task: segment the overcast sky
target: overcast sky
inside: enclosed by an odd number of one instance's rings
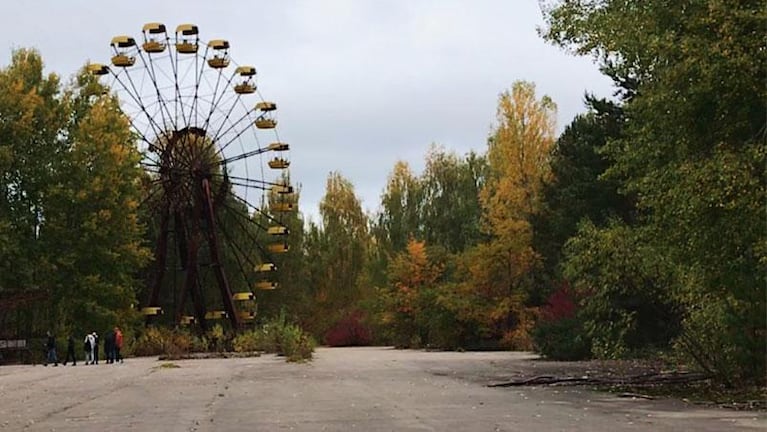
[[[543,21],[537,0],[361,0],[227,1],[223,0],[143,1],[48,0],[4,2],[0,22],[0,66],[9,63],[12,48],[35,47],[41,52],[48,70],[68,78],[88,60],[109,63],[111,36],[126,34],[139,38],[144,22],[163,21],[171,32],[180,23],[198,24],[202,41],[223,38],[232,43],[231,56],[237,63],[257,66],[260,92],[268,99],[278,103],[279,138],[291,144],[291,177],[302,186],[301,208],[316,220],[328,172],[337,171],[352,181],[366,211],[376,210],[388,175],[396,160],[403,159],[419,172],[427,149],[433,142],[463,155],[472,149],[482,153],[494,118],[498,94],[519,79],[536,82],[538,93],[550,95],[559,106],[558,125],[560,131],[583,107],[584,92],[610,97],[613,89],[590,59],[575,57],[544,43],[535,30]]]

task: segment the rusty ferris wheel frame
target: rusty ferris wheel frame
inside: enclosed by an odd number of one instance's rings
[[[238,305],[256,300],[252,289],[276,289],[274,256],[288,251],[286,237],[289,233],[283,221],[284,214],[296,210],[293,189],[288,182],[288,144],[281,142],[276,130],[276,103],[264,100],[256,86],[256,67],[236,64],[229,56],[230,43],[223,39],[201,42],[197,25],[181,24],[172,35],[161,22],[143,25],[141,37],[117,36],[111,40],[111,64],[89,64],[88,69],[91,74],[109,81],[106,86],[115,94],[136,138],[148,180],[148,195],[144,203],[160,222],[154,250],[154,269],[141,310],[149,324],[164,312],[160,294],[166,287],[166,265],[170,247],[177,251],[184,277],[180,301],[175,302],[174,321],[180,324],[198,323],[205,330],[209,320],[227,318],[235,329],[254,318],[253,311],[239,310]],[[223,310],[208,309],[209,299],[204,298],[200,269],[201,253],[207,253],[208,265],[212,270]],[[238,271],[249,282],[247,291],[233,292],[227,276]],[[236,270],[225,267],[222,257],[222,240],[229,245],[236,262]],[[222,219],[226,212],[236,214],[239,238]],[[276,170],[276,180],[264,180],[264,170]],[[232,208],[233,203],[248,210],[246,216]],[[187,298],[191,299],[193,315],[186,315]]]

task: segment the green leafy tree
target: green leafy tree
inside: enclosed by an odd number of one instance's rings
[[[676,265],[676,280],[668,287],[686,307],[683,334],[688,341],[705,338],[701,346],[721,346],[715,350],[693,348],[689,342],[677,345],[703,369],[711,369],[725,381],[765,382],[765,305],[764,286],[767,281],[764,212],[766,177],[765,138],[767,59],[763,38],[767,15],[762,2],[685,1],[668,8],[668,2],[652,1],[590,1],[558,3],[547,12],[547,28],[542,32],[549,41],[582,54],[595,55],[603,69],[624,91],[626,127],[622,138],[609,143],[605,150],[616,163],[607,173],[622,180],[624,190],[636,195],[643,227],[664,257]],[[718,330],[698,333],[703,328]]]
[[[93,83],[81,75],[77,86],[70,90],[68,96],[73,106],[81,105],[71,119],[67,134],[68,153],[48,191],[47,215],[41,233],[46,249],[53,252],[47,259],[53,273],[50,282],[54,288],[52,299],[56,307],[53,317],[60,322],[69,322],[77,329],[85,329],[89,325],[99,329],[109,328],[118,323],[124,326],[134,322],[138,271],[148,261],[148,250],[142,240],[143,228],[138,219],[137,209],[141,200],[141,189],[137,186],[142,173],[138,163],[140,159],[127,119],[120,109],[116,98],[101,91],[94,92]]]
[[[558,138],[551,154],[552,179],[543,186],[541,211],[533,220],[534,248],[542,257],[547,280],[550,285],[556,285],[561,278],[559,266],[565,242],[577,232],[578,225],[583,219],[587,219],[597,226],[603,226],[609,217],[617,217],[627,221],[631,219],[633,207],[632,200],[619,193],[620,183],[615,179],[607,179],[602,176],[613,163],[603,152],[608,140],[619,138],[623,119],[622,109],[614,103],[587,97],[588,112],[577,116]]]
[[[11,65],[0,72],[0,159],[3,163],[0,225],[3,229],[0,255],[6,268],[0,274],[0,295],[15,295],[25,292],[39,292],[45,295],[36,304],[24,306],[15,324],[23,326],[27,335],[39,335],[50,329],[67,331],[101,329],[117,324],[129,326],[135,322],[135,277],[147,258],[146,250],[141,241],[142,227],[138,221],[137,208],[140,199],[138,155],[127,120],[121,112],[115,99],[84,72],[63,90],[56,75],[43,76],[43,62],[34,50],[19,50],[14,52]]]
[[[484,238],[481,232],[481,206],[479,200],[479,194],[483,186],[486,169],[486,159],[472,152],[463,159],[454,153],[448,153],[433,145],[426,157],[426,168],[420,181],[423,193],[422,214],[423,238],[429,245],[441,245],[451,252],[456,253],[476,244]]]
[[[386,188],[381,198],[381,208],[374,231],[377,242],[389,254],[395,253],[404,250],[410,238],[421,236],[423,220],[422,214],[423,200],[423,194],[421,182],[412,172],[407,162],[397,161],[388,179]]]
[[[327,179],[326,192],[320,203],[321,226],[310,224],[307,236],[307,247],[308,261],[311,262],[309,279],[312,286],[314,304],[307,325],[309,331],[321,338],[331,326],[360,307],[360,301],[365,297],[367,288],[361,284],[361,278],[368,256],[369,236],[367,215],[363,212],[360,202],[355,193],[352,183],[336,172],[331,172]]]
[[[0,188],[0,236],[3,240],[0,252],[0,293],[10,296],[34,290],[49,292],[46,268],[43,261],[47,252],[43,247],[40,238],[42,225],[47,215],[45,206],[47,189],[53,184],[62,159],[66,154],[67,143],[60,134],[66,129],[67,115],[66,102],[62,100],[59,77],[53,73],[44,77],[42,58],[35,50],[22,49],[13,52],[10,66],[0,71],[0,169]],[[36,326],[33,332],[42,332]]]

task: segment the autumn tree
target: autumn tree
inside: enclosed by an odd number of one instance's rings
[[[380,299],[379,319],[381,324],[380,330],[386,339],[397,346],[417,348],[427,345],[432,341],[430,317],[434,317],[440,307],[437,301],[438,284],[445,267],[428,256],[425,242],[411,239],[408,243],[406,249],[395,256],[389,266],[390,285],[378,289],[376,294]]]
[[[334,324],[360,307],[358,302],[362,299],[364,287],[360,283],[360,278],[366,264],[369,241],[368,220],[354,191],[352,183],[335,171],[327,177],[326,192],[320,203],[321,226],[310,224],[306,235],[307,263],[310,267],[309,281],[312,290],[314,306],[307,328],[321,339]]]
[[[529,288],[530,272],[536,265],[537,257],[532,247],[531,218],[539,212],[542,186],[550,175],[549,154],[554,141],[555,104],[548,97],[536,98],[534,84],[526,82],[516,82],[510,91],[503,92],[499,98],[496,127],[489,140],[488,147],[488,172],[486,182],[479,194],[483,210],[483,228],[490,236],[490,240],[480,245],[466,257],[474,264],[467,265],[469,281],[490,302],[492,310],[485,315],[493,321],[486,324],[513,338],[514,330],[521,327],[529,327],[532,319],[522,306]]]

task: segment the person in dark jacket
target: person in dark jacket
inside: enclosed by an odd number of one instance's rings
[[[65,360],[62,365],[66,365],[71,358],[72,362],[72,366],[76,366],[75,347],[75,342],[74,337],[70,334],[67,341],[67,351]]]
[[[46,351],[47,349],[46,361],[43,366],[47,366],[48,363],[54,363],[54,366],[58,366],[58,362],[56,352],[56,343],[55,338],[50,331],[47,334]]]
[[[114,362],[114,341],[115,337],[114,332],[111,330],[105,334],[104,345],[104,352],[107,364],[110,364]]]
[[[99,337],[95,331],[92,333],[94,338],[93,345],[93,352],[94,360],[93,364],[98,364],[99,354]]]

